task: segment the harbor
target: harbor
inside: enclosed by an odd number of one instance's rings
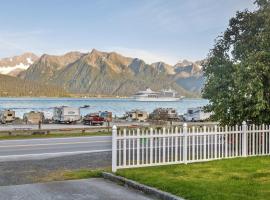
[[[29,113],[30,111],[43,112],[45,117],[50,119],[53,115],[53,111],[54,107],[66,106],[73,107],[81,107],[81,115],[84,116],[91,113],[102,111],[109,111],[113,113],[113,117],[119,117],[123,116],[126,112],[134,109],[138,109],[150,113],[157,108],[174,108],[179,114],[183,114],[187,112],[188,108],[199,107],[207,105],[208,100],[198,98],[194,99],[190,98],[185,98],[179,101],[175,102],[148,102],[134,101],[133,99],[125,98],[127,99],[119,98],[0,98],[0,110],[6,110],[8,109],[16,111],[16,117],[23,118],[24,113]],[[89,107],[83,108],[85,105],[89,105]]]
[[[136,101],[132,99],[105,99],[91,98],[87,99],[83,98],[30,98],[0,98],[0,112],[2,113],[0,119],[0,129],[1,135],[18,135],[25,134],[29,135],[36,134],[46,134],[54,132],[64,133],[73,131],[81,133],[90,132],[102,132],[110,130],[113,124],[119,127],[127,127],[131,128],[153,126],[163,126],[180,125],[188,119],[187,115],[191,108],[200,108],[206,104],[208,100],[200,99],[185,99],[175,102],[156,102],[152,101],[148,102]],[[192,120],[193,115],[189,114],[189,121],[201,121],[199,120]]]

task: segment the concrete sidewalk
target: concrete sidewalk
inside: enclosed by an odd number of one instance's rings
[[[52,182],[48,183],[30,184],[25,185],[5,186],[0,187],[0,199],[7,200],[71,200],[149,200],[154,199],[140,192],[127,188],[121,186],[104,179],[98,178],[91,179],[79,180],[66,181]]]

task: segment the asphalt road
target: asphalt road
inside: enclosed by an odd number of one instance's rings
[[[51,158],[64,156],[69,155],[73,155],[85,153],[91,153],[104,152],[111,151],[111,136],[93,136],[89,137],[78,137],[58,138],[34,139],[12,140],[0,140],[0,162],[9,161],[31,160]]]
[[[86,180],[79,180],[55,182],[38,184],[33,184],[12,186],[8,186],[0,187],[0,199],[7,200],[57,200],[121,200],[147,200],[154,199],[140,192],[124,187],[103,179],[88,179]]]
[[[103,126],[93,126],[85,125],[78,123],[76,124],[42,124],[41,127],[41,131],[42,129],[46,130],[50,130],[69,129],[94,129],[107,127],[105,122]],[[24,124],[0,124],[0,131],[5,131],[24,130],[35,130],[39,129],[38,125]],[[135,122],[123,121],[121,122],[114,122],[109,125],[115,125],[119,127],[124,126],[137,126],[135,125],[142,126],[149,126],[149,123],[145,122]]]

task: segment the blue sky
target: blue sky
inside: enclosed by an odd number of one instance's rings
[[[84,52],[89,52],[93,48],[105,51],[116,51],[127,56],[138,57],[143,59],[149,63],[161,60],[173,65],[178,61],[184,59],[195,60],[204,58],[213,46],[215,38],[225,30],[228,24],[229,19],[235,15],[236,10],[254,9],[253,0],[0,0],[0,57],[4,57],[11,56],[25,52],[33,52],[40,55],[44,53],[53,54],[62,54],[69,51],[78,50]]]

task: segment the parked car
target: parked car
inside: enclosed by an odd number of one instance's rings
[[[80,108],[76,108],[64,106],[60,106],[62,107],[55,107],[54,110],[53,117],[53,121],[57,123],[75,123],[80,120],[81,120],[80,112]]]
[[[32,111],[28,113],[25,113],[23,117],[23,121],[27,124],[36,124],[43,123],[45,118],[44,115],[44,113],[42,112],[38,112]]]
[[[2,110],[4,111],[0,111],[0,123],[6,124],[4,123],[10,123],[14,121],[15,119],[15,111],[9,110]]]
[[[208,112],[205,112],[203,109],[203,107],[197,107],[195,108],[190,108],[188,109],[186,114],[184,114],[184,117],[183,115],[185,121],[195,121],[193,122],[200,121],[204,121],[210,118],[210,117],[212,113]]]
[[[86,125],[103,125],[104,121],[105,122],[104,118],[99,115],[99,113],[91,113],[87,115],[83,118],[83,123]]]

